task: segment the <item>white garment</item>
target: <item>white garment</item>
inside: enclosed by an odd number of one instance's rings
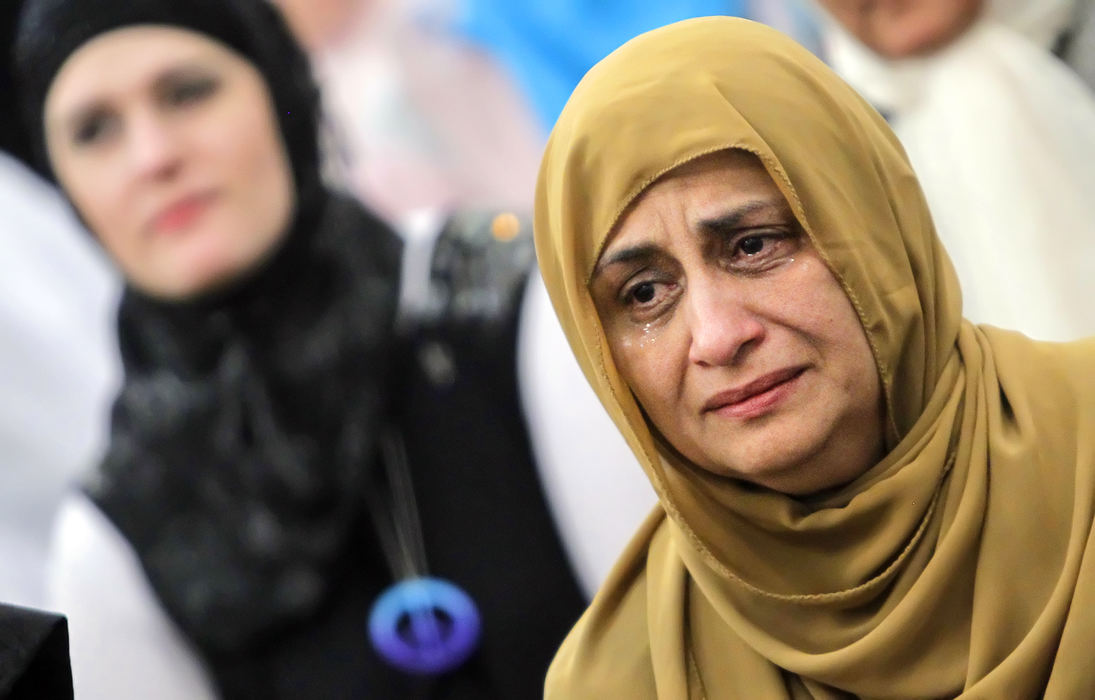
[[[50,526],[63,493],[75,476],[92,466],[105,443],[110,404],[120,375],[113,329],[118,282],[88,233],[84,232],[56,191],[19,162],[0,152],[0,406],[0,600],[39,607],[44,603],[43,580]]]
[[[990,0],[982,17],[959,39],[929,57],[889,61],[879,58],[833,22],[829,29],[828,54],[834,68],[870,101],[889,114],[921,182],[941,239],[955,264],[963,287],[964,315],[974,321],[1015,329],[1042,340],[1068,340],[1095,334],[1095,218],[1095,96],[1073,71],[1050,53],[1051,46],[1070,20],[1074,0]]]
[[[75,697],[81,700],[212,700],[218,696],[199,657],[161,607],[129,542],[94,504],[79,492],[71,492],[59,510],[48,579],[49,607],[67,615]]]

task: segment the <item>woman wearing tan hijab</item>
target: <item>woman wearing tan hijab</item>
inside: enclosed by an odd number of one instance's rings
[[[906,158],[883,119],[817,59],[775,31],[738,19],[710,18],[672,25],[634,39],[594,68],[576,90],[548,142],[537,191],[536,236],[541,269],[565,331],[584,372],[647,472],[660,501],[557,656],[546,681],[548,698],[1095,698],[1095,562],[1088,550],[1095,503],[1095,341],[1053,345],[962,321],[960,290]]]

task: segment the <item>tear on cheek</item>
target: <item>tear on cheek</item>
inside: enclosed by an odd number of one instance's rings
[[[658,334],[653,329],[653,323],[646,323],[641,330],[638,345],[639,348],[646,348],[654,345],[658,338]]]

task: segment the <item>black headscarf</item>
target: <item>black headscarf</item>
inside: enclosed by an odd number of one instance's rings
[[[398,283],[400,246],[394,235],[353,201],[327,191],[320,181],[317,143],[318,95],[306,58],[275,9],[263,0],[27,0],[16,36],[15,62],[22,118],[44,174],[50,174],[42,138],[42,105],[49,86],[66,59],[89,39],[119,27],[147,24],[172,26],[199,32],[231,48],[258,68],[270,89],[296,184],[296,210],[285,240],[268,260],[228,289],[180,304],[152,298],[127,287],[119,310],[119,332],[125,379],[113,412],[110,446],[101,466],[87,486],[88,493],[131,542],[166,610],[206,654],[236,654],[315,613],[337,582],[346,547],[360,526],[362,493],[373,456],[388,368]]]
[[[12,0],[0,5],[0,45],[6,53],[0,63],[0,92],[5,98],[0,104],[0,149],[28,164],[32,159],[32,154],[21,128],[14,99],[15,89],[10,55],[20,10],[20,3]]]
[[[50,86],[65,61],[87,41],[112,30],[135,25],[157,25],[187,29],[215,39],[251,62],[262,74],[271,93],[279,125],[288,150],[298,188],[310,196],[319,183],[317,133],[319,97],[306,55],[298,46],[278,10],[266,0],[100,0],[80,2],[75,0],[25,0],[14,39],[13,60],[22,118],[29,147],[35,150],[35,164],[48,177],[52,175],[45,149],[43,129],[43,106]]]

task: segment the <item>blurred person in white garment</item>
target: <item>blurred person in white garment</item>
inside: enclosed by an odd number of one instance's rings
[[[92,467],[105,443],[109,406],[119,378],[112,321],[119,286],[99,251],[57,192],[25,164],[23,146],[15,137],[15,117],[9,104],[0,108],[0,272],[0,563],[0,601],[33,607],[46,605],[45,572],[52,520],[58,504],[73,479]],[[0,41],[9,46],[17,2],[0,16]],[[6,66],[0,72],[0,94],[11,95]]]
[[[887,116],[909,154],[922,184],[939,232],[962,278],[964,314],[976,322],[1014,328],[1041,340],[1070,340],[1095,334],[1095,245],[1095,90],[1095,3],[1090,0],[918,0],[914,2],[818,0],[827,12],[824,36],[826,58],[837,71]]]

